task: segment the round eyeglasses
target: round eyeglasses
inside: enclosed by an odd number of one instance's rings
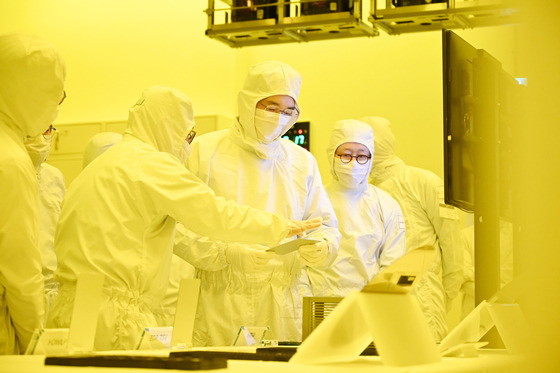
[[[371,157],[366,155],[363,155],[353,156],[349,154],[335,154],[335,156],[339,157],[342,163],[348,163],[354,158],[356,159],[357,163],[363,165],[367,163]]]
[[[292,117],[296,117],[299,116],[299,111],[295,108],[291,109],[293,108],[280,109],[280,107],[276,105],[270,105],[266,106],[263,104],[259,102],[258,105],[262,106],[266,112],[272,112]]]

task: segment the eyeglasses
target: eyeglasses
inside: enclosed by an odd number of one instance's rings
[[[353,156],[349,154],[335,154],[335,156],[339,157],[342,163],[348,163],[354,158],[356,159],[357,163],[363,165],[367,163],[371,157],[366,155],[363,155]]]
[[[276,105],[270,105],[266,106],[263,104],[259,102],[258,104],[262,106],[266,112],[272,112],[292,117],[296,117],[299,116],[299,111],[296,109],[287,108],[285,109],[280,109],[280,107]]]
[[[191,144],[196,134],[196,131],[193,130],[192,129],[186,137],[185,140],[190,144]]]
[[[63,96],[61,100],[58,105],[61,105],[62,103],[65,99],[67,97],[66,94],[65,89],[63,92]]]
[[[45,135],[51,135],[55,130],[56,132],[56,128],[51,124],[47,130],[42,134]]]

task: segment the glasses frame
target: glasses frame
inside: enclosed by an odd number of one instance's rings
[[[299,112],[297,108],[292,109],[290,108],[284,109],[280,109],[277,104],[276,106],[275,104],[265,106],[263,103],[259,102],[258,101],[258,105],[262,105],[260,106],[263,107],[265,111],[269,112],[273,112],[279,114],[280,114],[291,117],[299,117]],[[286,113],[286,110],[290,110],[291,112],[290,114]],[[272,107],[276,108],[276,110],[269,109]]]
[[[67,96],[65,90],[63,90],[63,96],[61,100],[58,105],[61,105],[63,103]]]
[[[47,130],[42,134],[43,136],[48,135],[52,135],[55,131],[56,133],[56,128],[51,124]]]
[[[185,139],[190,145],[194,139],[196,135],[196,131],[192,130],[187,134],[187,135]]]
[[[335,156],[339,157],[339,158],[341,162],[346,164],[351,162],[353,160],[351,159],[356,159],[356,162],[361,165],[364,165],[368,163],[372,156],[368,156],[364,154],[359,155],[355,156],[348,154],[335,154]],[[360,157],[363,161],[365,157],[365,161],[361,162]]]

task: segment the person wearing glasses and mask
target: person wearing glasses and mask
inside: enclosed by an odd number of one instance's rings
[[[443,181],[435,174],[430,171],[406,165],[394,152],[395,138],[391,128],[391,123],[386,118],[371,116],[359,119],[373,127],[375,139],[375,152],[370,178],[370,182],[389,193],[397,200],[404,214],[406,226],[406,240],[407,252],[426,245],[433,246],[435,250],[435,259],[425,275],[421,278],[414,291],[436,342],[440,342],[447,333],[446,311],[451,300],[456,297],[463,281],[463,244],[458,216],[453,207],[445,205]]]
[[[400,257],[405,254],[405,227],[403,214],[396,200],[387,193],[367,182],[372,165],[371,160],[374,154],[374,139],[372,129],[365,123],[351,119],[336,122],[330,138],[327,154],[331,168],[332,180],[326,188],[339,221],[339,230],[342,235],[339,253],[334,263],[327,269],[306,268],[313,296],[327,296],[344,297],[354,290],[361,290],[377,273]]]
[[[33,35],[19,34],[0,35],[0,191],[2,195],[0,202],[0,354],[16,354],[24,352],[35,329],[41,328],[44,314],[44,283],[41,254],[38,248],[39,224],[39,208],[37,175],[23,141],[42,136],[56,117],[63,94],[66,70],[64,61],[52,45]]]
[[[60,282],[59,294],[53,304],[48,320],[48,327],[65,328],[70,326],[78,273],[98,273],[104,276],[103,291],[95,339],[95,350],[134,350],[145,327],[157,325],[154,313],[161,305],[169,279],[174,231],[177,221],[196,233],[225,241],[264,242],[273,245],[286,238],[317,226],[318,222],[294,222],[273,214],[243,206],[216,196],[210,189],[183,166],[191,148],[190,144],[195,135],[193,107],[189,98],[173,88],[156,86],[146,89],[129,112],[128,126],[121,141],[108,149],[83,169],[74,181],[65,198],[55,237],[55,248],[59,263],[54,278]]]
[[[251,67],[238,97],[238,116],[229,129],[209,133],[199,137],[193,144],[193,152],[187,163],[188,168],[212,188],[217,195],[292,219],[322,218],[322,226],[306,235],[319,240],[316,244],[302,246],[296,251],[283,255],[270,254],[263,251],[266,247],[250,246],[240,243],[216,248],[215,253],[193,264],[198,268],[197,275],[201,280],[201,290],[193,339],[193,345],[210,346],[232,345],[240,326],[258,326],[270,328],[273,338],[282,341],[301,341],[302,304],[298,289],[303,266],[323,268],[331,264],[337,254],[340,238],[335,214],[323,185],[315,158],[306,150],[282,137],[298,119],[300,110],[297,102],[301,83],[301,75],[287,64],[269,60]]]
[[[44,277],[45,297],[45,315],[43,319],[45,324],[51,304],[58,294],[58,284],[54,279],[54,272],[57,266],[57,260],[54,248],[54,239],[56,227],[61,210],[61,206],[66,192],[64,176],[60,170],[46,162],[51,149],[53,133],[56,129],[51,125],[47,131],[41,135],[32,138],[28,138],[25,142],[25,146],[31,158],[37,175],[39,191],[39,214],[40,218],[39,222],[38,247],[41,254],[42,264],[42,272]],[[59,104],[59,107],[66,95]]]

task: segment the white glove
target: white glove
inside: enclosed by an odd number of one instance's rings
[[[297,220],[289,220],[289,232],[287,237],[291,237],[297,235],[304,235],[304,232],[308,230],[317,228],[321,226],[322,221],[322,217],[317,217],[312,219],[299,221]]]
[[[270,253],[265,251],[268,247],[260,245],[251,245],[236,243],[230,243],[225,250],[226,261],[234,268],[245,272],[255,272],[263,268],[275,254],[271,252]]]
[[[326,240],[322,240],[314,244],[300,246],[298,249],[300,256],[300,260],[306,265],[311,267],[315,267],[324,265],[327,258],[329,254],[329,248],[328,244]]]

